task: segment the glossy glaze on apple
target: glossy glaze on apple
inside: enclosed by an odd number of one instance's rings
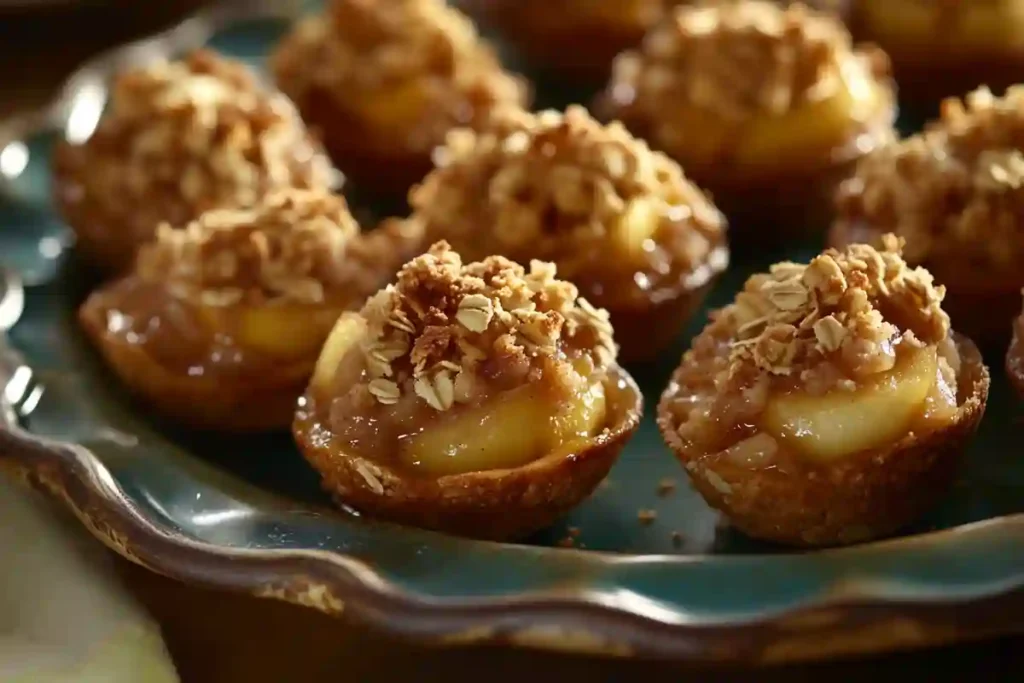
[[[556,262],[560,275],[576,285],[583,296],[611,312],[613,325],[623,333],[634,331],[643,337],[634,340],[622,334],[617,340],[627,361],[651,356],[674,336],[728,260],[724,219],[707,197],[686,178],[677,164],[633,137],[618,124],[600,125],[582,107],[572,106],[564,113],[548,111],[537,114],[507,110],[495,115],[486,131],[454,131],[437,155],[438,167],[409,195],[414,210],[410,221],[422,226],[429,239],[445,239],[471,259],[497,252],[523,264],[535,259]]]
[[[1005,348],[1013,320],[1019,309],[1019,292],[1024,283],[1024,231],[1020,230],[1022,201],[1021,184],[1024,172],[1024,87],[1016,86],[999,98],[983,87],[961,99],[951,98],[944,101],[940,118],[929,125],[925,131],[868,155],[859,163],[854,175],[841,185],[837,201],[837,217],[831,233],[831,245],[839,247],[852,242],[877,243],[884,232],[892,231],[905,241],[905,256],[909,263],[926,267],[949,291],[944,304],[956,329],[968,334],[980,344],[1001,344]]]
[[[128,386],[177,419],[213,429],[272,429],[289,423],[295,402],[311,375],[322,344],[342,311],[360,305],[367,295],[392,277],[395,266],[410,246],[394,231],[361,235],[342,198],[321,191],[287,190],[273,193],[251,209],[224,209],[207,212],[183,230],[162,225],[154,242],[143,247],[133,273],[94,292],[79,311],[82,324],[108,362]]]
[[[712,500],[752,535],[785,542],[815,545],[860,540],[888,532],[910,521],[899,514],[884,515],[887,495],[906,495],[898,471],[889,471],[880,455],[899,450],[901,444],[931,443],[976,415],[975,394],[980,357],[969,341],[953,337],[941,303],[944,292],[926,271],[909,269],[901,258],[897,240],[889,235],[882,250],[855,244],[843,252],[827,251],[808,264],[778,263],[768,274],[752,276],[733,304],[717,312],[685,356],[659,406],[659,425],[694,479],[716,490],[723,500]],[[779,502],[779,522],[744,517],[758,502],[743,499],[757,490],[759,480],[765,490],[788,489],[793,499]],[[871,500],[876,510],[858,510],[865,500]],[[861,501],[846,511],[841,508],[849,498]]]
[[[78,249],[95,264],[109,271],[128,271],[138,248],[152,239],[157,226],[163,222],[182,227],[210,208],[252,205],[266,192],[285,187],[327,189],[334,180],[330,164],[303,124],[293,105],[284,96],[264,90],[246,66],[207,51],[198,51],[177,62],[160,62],[121,73],[114,81],[111,100],[95,131],[72,129],[69,141],[58,144],[54,154],[54,202],[76,234]]]
[[[344,503],[398,521],[490,537],[502,537],[552,521],[550,517],[588,495],[613,462],[621,443],[639,422],[639,393],[615,363],[616,351],[607,312],[590,306],[569,283],[554,279],[554,266],[534,260],[529,271],[501,256],[467,264],[443,242],[401,269],[396,284],[371,298],[360,312],[342,315],[326,343],[293,427],[298,443],[330,489]],[[581,479],[572,473],[579,463],[588,463]]]
[[[408,188],[429,170],[431,150],[443,141],[445,133],[454,126],[477,125],[499,104],[524,105],[529,97],[525,82],[503,71],[491,48],[478,36],[472,24],[456,10],[437,0],[332,0],[323,14],[302,19],[276,49],[270,63],[279,87],[295,101],[307,122],[319,130],[331,157],[363,193],[402,198]]]
[[[735,225],[777,223],[762,238],[785,234],[817,220],[819,211],[828,208],[836,179],[851,161],[894,138],[895,98],[885,55],[874,49],[855,49],[845,28],[834,16],[795,6],[785,9],[771,2],[751,1],[679,8],[650,32],[640,47],[617,58],[613,76],[597,107],[605,118],[622,120],[630,130],[676,159],[700,186],[707,188]],[[799,203],[787,202],[786,196],[799,196]]]

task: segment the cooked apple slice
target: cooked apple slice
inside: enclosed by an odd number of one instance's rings
[[[603,385],[596,384],[569,406],[555,405],[532,386],[521,389],[504,398],[460,413],[429,427],[421,434],[411,439],[403,451],[403,457],[408,464],[435,476],[517,467],[530,462],[568,441],[588,436],[603,422],[605,415],[605,397]]]
[[[643,253],[645,241],[653,236],[659,227],[661,218],[657,202],[649,198],[639,198],[630,201],[625,210],[613,226],[610,234],[613,241],[624,254],[631,258],[635,257]]]
[[[427,103],[426,91],[418,81],[411,80],[386,89],[380,90],[364,98],[359,104],[363,117],[375,127],[379,127],[385,130],[398,132],[405,131],[414,126],[416,122],[422,115]]]
[[[311,383],[313,387],[324,390],[328,389],[344,356],[365,333],[366,329],[366,322],[363,317],[355,313],[344,313],[337,321],[324,343],[315,367]]]
[[[317,355],[340,311],[315,307],[286,306],[251,307],[241,312],[238,327],[239,340],[246,347],[271,355],[289,358],[300,358]]]
[[[855,391],[836,390],[819,397],[799,393],[774,395],[769,401],[764,416],[764,428],[781,441],[790,445],[806,456],[821,461],[829,461],[854,453],[882,446],[899,439],[922,412],[924,403],[936,379],[936,354],[933,347],[914,352],[900,361],[893,370]]]
[[[842,87],[831,96],[815,102],[810,102],[777,117],[765,115],[751,121],[736,146],[737,162],[742,165],[759,166],[777,164],[780,157],[787,159],[799,159],[801,152],[817,157],[847,139],[851,120],[855,120],[861,110],[872,111],[881,104],[881,96],[877,87],[864,80],[859,84],[857,96],[849,87]],[[866,102],[858,101],[857,97],[873,99]]]

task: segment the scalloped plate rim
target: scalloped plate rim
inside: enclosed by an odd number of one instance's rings
[[[105,465],[86,447],[36,436],[20,427],[0,426],[0,464],[7,460],[26,481],[66,505],[94,536],[125,558],[158,573],[195,584],[275,598],[335,615],[347,611],[392,633],[447,643],[505,643],[607,655],[638,655],[716,661],[805,661],[832,656],[940,644],[968,638],[1024,631],[1024,621],[1011,615],[1024,609],[1024,571],[1002,582],[985,582],[967,595],[917,598],[880,595],[871,579],[830,586],[823,596],[805,598],[797,605],[753,614],[744,619],[709,619],[672,622],[635,609],[600,602],[588,591],[545,592],[487,599],[429,598],[396,587],[363,560],[325,550],[246,549],[212,545],[160,529],[131,503]],[[919,535],[824,551],[852,555],[881,547],[931,541],[945,536],[1024,528],[1024,514],[1015,514]],[[627,555],[566,549],[558,552],[584,554],[601,565],[641,562],[679,563],[748,561],[758,555],[711,556]],[[823,621],[839,627],[829,640],[801,642],[798,634],[809,627],[806,637],[818,638]]]

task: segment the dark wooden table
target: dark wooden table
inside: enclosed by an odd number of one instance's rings
[[[1018,638],[854,661],[758,670],[700,670],[663,664],[597,660],[559,655],[483,648],[436,650],[398,641],[344,620],[336,620],[289,605],[178,584],[118,559],[125,583],[162,625],[167,643],[186,683],[299,683],[323,681],[429,681],[495,683],[549,680],[603,682],[638,677],[645,679],[770,683],[865,681],[881,672],[899,681],[1024,681],[1024,639]],[[68,8],[28,13],[0,11],[0,118],[45,102],[68,72],[92,53],[163,26],[203,0],[96,0]]]

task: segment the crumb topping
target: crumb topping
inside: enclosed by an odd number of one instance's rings
[[[352,242],[358,239],[358,228],[342,197],[328,193],[305,190],[282,190],[269,195],[258,205],[245,209],[220,209],[208,211],[180,230],[163,223],[158,229],[156,240],[140,249],[136,274],[146,281],[162,283],[176,296],[198,300],[209,307],[261,303],[271,300],[285,300],[312,304],[325,302],[331,289],[339,287],[349,272],[343,265]]]
[[[934,285],[932,275],[922,268],[909,268],[901,256],[902,242],[892,235],[886,235],[881,251],[865,244],[852,245],[844,251],[827,250],[806,265],[787,262],[775,264],[768,273],[751,276],[733,304],[721,311],[717,322],[732,330],[729,375],[766,374],[780,376],[799,376],[827,359],[840,357],[843,365],[855,378],[890,370],[895,363],[894,348],[900,344],[920,347],[941,343],[950,334],[949,318],[940,306],[946,289]]]
[[[575,286],[555,278],[554,265],[533,260],[528,271],[504,257],[492,256],[478,262],[467,263],[443,241],[402,267],[395,285],[388,286],[369,299],[361,312],[367,323],[367,334],[360,347],[369,378],[368,392],[381,404],[393,405],[409,387],[424,402],[440,412],[471,399],[478,379],[495,370],[496,363],[512,369],[524,383],[529,380],[537,362],[558,357],[570,350],[588,355],[595,370],[602,371],[614,364],[617,351],[607,311],[595,308],[577,294]]]
[[[264,90],[246,66],[201,49],[180,61],[164,61],[123,73],[114,83],[110,109],[85,147],[98,155],[83,170],[108,202],[118,206],[141,206],[143,211],[153,211],[158,204],[164,220],[185,222],[207,208],[252,204],[268,189],[287,186],[323,188],[331,184],[333,170],[306,130],[294,107],[285,96]]]
[[[274,65],[281,87],[297,99],[310,87],[322,87],[342,98],[350,98],[352,88],[372,90],[415,80],[431,91],[431,101],[441,102],[455,91],[488,101],[521,102],[525,96],[525,83],[518,78],[504,72],[493,50],[479,35],[469,18],[440,0],[333,0],[324,14],[303,19],[273,57]]]
[[[984,86],[962,99],[952,98],[943,101],[940,118],[928,126],[925,131],[875,151],[860,162],[856,174],[840,188],[837,204],[844,221],[861,221],[890,229],[906,240],[906,258],[913,263],[947,263],[971,265],[979,269],[995,267],[1004,271],[1015,269],[1024,255],[1024,231],[1018,218],[1024,206],[1024,86],[1012,86],[1003,97],[996,97]]]
[[[617,92],[629,91],[632,102],[663,118],[684,102],[736,122],[763,112],[779,116],[804,103],[828,97],[845,79],[844,69],[853,55],[850,34],[833,15],[809,9],[799,2],[781,8],[778,3],[759,0],[730,1],[677,7],[672,15],[651,29],[639,50],[625,53],[616,60],[612,85]]]
[[[621,124],[600,125],[580,106],[570,106],[565,113],[548,110],[537,114],[508,109],[496,113],[484,131],[461,129],[450,132],[445,146],[436,153],[437,168],[409,195],[415,219],[423,222],[427,233],[450,240],[460,248],[502,253],[516,258],[523,254],[557,262],[560,272],[574,280],[579,271],[609,265],[608,250],[632,217],[668,223],[685,221],[690,229],[674,244],[676,260],[691,268],[704,262],[712,248],[721,241],[726,221],[705,195],[687,179],[678,164],[628,133]],[[652,239],[659,242],[659,235],[653,230]],[[490,226],[485,236],[479,227]]]

